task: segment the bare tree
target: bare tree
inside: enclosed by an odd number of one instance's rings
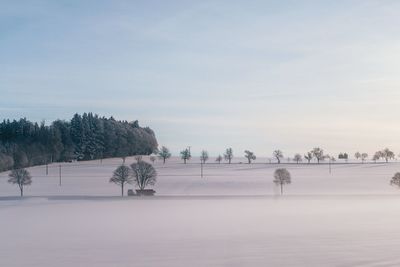
[[[361,158],[361,153],[360,152],[356,152],[354,156],[357,160]]]
[[[153,166],[151,164],[144,161],[139,161],[139,162],[131,164],[131,168],[133,173],[133,177],[136,184],[139,188],[140,190],[144,190],[148,185],[154,185],[156,182],[157,173]]]
[[[142,161],[142,155],[138,155],[134,156],[134,157],[137,162]]]
[[[216,158],[216,162],[218,162],[220,164],[223,159],[224,158],[220,155],[219,154]]]
[[[184,164],[186,164],[188,159],[189,161],[191,157],[191,155],[190,151],[188,148],[180,152],[181,158],[182,159],[184,160]]]
[[[313,158],[314,156],[317,160],[318,165],[322,159],[323,161],[324,159],[325,158],[323,149],[322,149],[318,147],[312,150]]]
[[[21,197],[23,197],[23,192],[24,186],[27,186],[32,184],[32,178],[30,174],[26,169],[22,168],[20,169],[14,169],[10,172],[9,176],[8,183],[15,184],[16,184],[19,186],[20,192]]]
[[[281,158],[283,158],[283,154],[281,150],[276,150],[274,151],[273,152],[273,157],[275,157],[277,159],[278,163],[279,165],[281,161]]]
[[[366,153],[362,153],[361,155],[361,159],[362,163],[364,163],[368,157],[369,155]]]
[[[372,159],[376,164],[376,160],[377,161],[381,158],[381,154],[379,150],[378,152],[375,153]]]
[[[203,164],[205,164],[205,163],[209,158],[208,152],[204,150],[201,152],[200,159]]]
[[[301,154],[295,154],[293,159],[297,164],[302,161],[302,158]]]
[[[339,159],[344,159],[347,164],[348,161],[348,154],[346,153],[340,153],[338,156]]]
[[[386,148],[381,151],[380,152],[381,157],[385,159],[386,163],[391,159],[394,159],[395,157],[395,156],[394,152],[387,148]]]
[[[133,182],[132,173],[131,169],[128,167],[124,165],[120,165],[115,171],[114,169],[113,175],[108,182],[116,184],[121,186],[121,196],[124,196],[124,188],[125,184],[130,184]]]
[[[283,186],[286,184],[290,184],[291,182],[291,175],[288,170],[284,168],[279,168],[281,169],[276,169],[274,173],[274,178],[273,182],[277,185],[280,186],[281,195],[283,195]]]
[[[232,148],[227,148],[224,154],[224,159],[228,161],[228,162],[230,165],[233,158],[233,152]]]
[[[392,178],[390,182],[391,185],[400,188],[400,172],[397,172]]]
[[[256,158],[255,154],[252,152],[248,150],[245,150],[244,152],[245,154],[246,159],[247,157],[248,163],[249,164],[251,164],[252,160],[255,160]]]
[[[163,159],[163,164],[165,164],[166,160],[167,159],[171,157],[171,154],[168,148],[164,146],[162,146],[158,153],[158,157],[161,159]]]
[[[304,157],[308,162],[309,165],[310,163],[313,158],[313,154],[310,150],[310,152],[306,152],[308,153],[304,155]]]
[[[156,160],[156,156],[150,156],[149,158],[152,163],[154,164]]]

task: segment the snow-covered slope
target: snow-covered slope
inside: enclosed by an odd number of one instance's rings
[[[400,171],[400,163],[354,164],[333,164],[331,174],[327,164],[320,165],[312,164],[251,164],[204,164],[204,178],[200,177],[200,164],[193,162],[185,165],[178,158],[173,158],[164,165],[159,160],[155,164],[158,174],[158,181],[154,188],[158,195],[273,195],[279,192],[272,182],[274,169],[284,167],[292,173],[292,184],[285,187],[285,193],[289,195],[350,194],[397,194],[397,190],[389,185],[390,179],[396,171]],[[38,166],[29,169],[33,177],[33,184],[25,189],[26,196],[75,195],[102,196],[117,196],[121,193],[118,187],[108,182],[113,170],[122,163],[122,159],[109,159],[102,162],[98,161],[67,163],[61,164],[62,186],[59,186],[59,178],[60,164],[49,165],[49,172],[46,177],[46,166]],[[7,196],[18,195],[18,189],[14,186],[7,183],[7,173],[0,173],[0,196]],[[126,164],[132,163],[135,159],[127,158]]]

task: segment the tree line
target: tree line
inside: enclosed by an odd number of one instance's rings
[[[113,118],[100,117],[96,114],[90,113],[83,113],[83,115],[75,114],[70,121],[61,120],[57,120],[48,125],[43,122],[39,124],[31,122],[25,118],[17,120],[4,120],[0,124],[0,171],[15,169],[54,162],[60,162],[76,160],[90,160],[114,157],[126,157],[136,155],[148,155],[156,151],[158,146],[155,134],[149,127],[140,127],[137,120],[132,122],[117,120]]]
[[[316,147],[302,155],[303,154],[297,153],[292,157],[287,157],[287,162],[293,161],[298,164],[304,160],[309,164],[314,160],[319,164],[323,161],[327,160],[331,163],[337,161],[336,157],[325,153],[323,148]],[[395,153],[388,148],[385,148],[376,152],[371,159],[375,162],[382,159],[386,162],[395,159]],[[234,157],[233,148],[227,148],[223,154],[218,155],[215,159],[216,163],[221,163],[224,159],[229,164],[231,164]],[[172,156],[168,147],[162,146],[161,149],[155,152],[165,165],[166,160]],[[273,158],[279,165],[284,157],[284,153],[278,149],[273,151],[272,158],[267,159],[271,164]],[[189,147],[180,152],[180,157],[185,165],[192,157]],[[251,164],[256,158],[255,153],[249,150],[244,150],[244,156],[247,160],[247,164]],[[366,153],[355,152],[354,158],[364,163],[370,156]],[[200,160],[202,164],[206,163],[209,159],[208,151],[202,150],[200,154]],[[340,153],[337,158],[348,161],[349,157],[348,153]]]

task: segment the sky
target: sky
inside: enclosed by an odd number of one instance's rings
[[[400,127],[399,123],[400,93],[400,1],[178,1],[39,1],[16,1],[0,0],[0,119],[16,119],[24,117],[32,121],[70,119],[74,113],[91,112],[130,121],[138,119],[142,126],[148,126],[155,130],[159,144],[169,147],[175,154],[190,145],[195,156],[204,148],[212,155],[222,154],[226,147],[232,147],[236,156],[241,156],[246,148],[261,157],[270,157],[274,149],[281,149],[286,157],[305,152],[317,146],[334,155],[340,152],[374,152],[387,146],[400,153]]]

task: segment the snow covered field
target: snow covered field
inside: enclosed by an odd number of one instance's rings
[[[278,165],[260,164],[249,165],[245,164],[206,164],[204,170],[205,178],[200,178],[200,166],[196,164],[183,165],[179,160],[173,159],[163,166],[160,162],[155,163],[159,176],[156,186],[157,196],[152,198],[119,198],[120,188],[108,182],[112,172],[121,162],[120,158],[100,161],[62,164],[62,187],[59,186],[59,168],[57,164],[48,166],[50,175],[46,176],[44,165],[29,169],[33,177],[33,185],[25,189],[26,199],[18,199],[18,187],[7,184],[7,173],[0,173],[0,266],[229,266],[399,266],[398,248],[400,244],[400,191],[389,185],[389,181],[395,172],[400,171],[400,164],[347,164],[334,165],[330,175],[328,165],[279,165],[287,168],[292,173],[292,184],[285,187],[285,195],[281,197],[272,182],[272,173]],[[128,164],[134,159],[127,159]]]

